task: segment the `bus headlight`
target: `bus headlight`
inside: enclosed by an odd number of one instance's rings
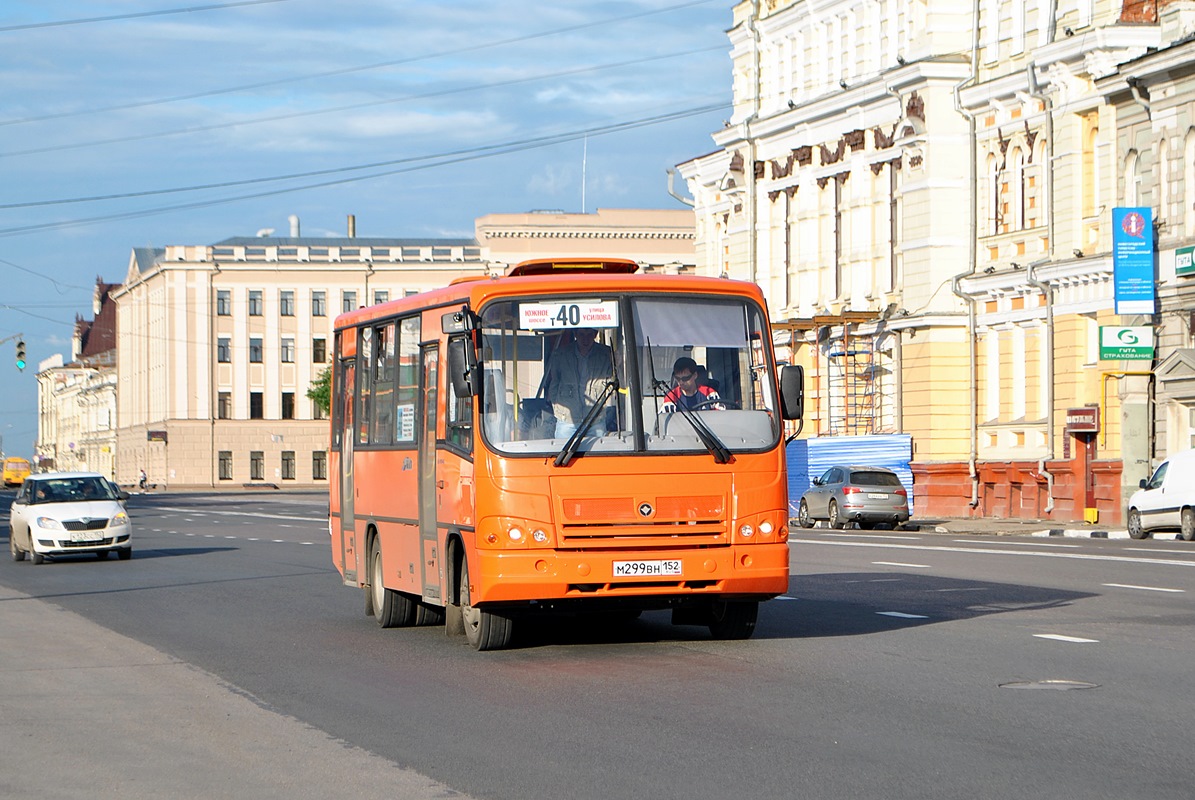
[[[537,529],[532,532],[532,537],[535,542],[542,544],[547,542],[549,538],[547,532],[541,529]]]
[[[742,524],[739,529],[739,535],[745,538],[751,538],[754,534],[754,528],[749,524]]]
[[[508,535],[511,541],[517,543],[522,542],[524,534],[520,528],[516,526],[513,526],[508,529]]]

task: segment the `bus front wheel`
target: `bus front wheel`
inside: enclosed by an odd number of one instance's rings
[[[711,610],[711,620],[709,627],[713,638],[720,640],[741,640],[750,638],[755,629],[759,603],[755,601],[716,601]]]
[[[400,592],[385,587],[383,581],[384,574],[381,548],[376,538],[370,552],[370,588],[373,612],[378,625],[384,628],[410,626],[414,620],[416,608],[413,600]]]
[[[510,643],[513,625],[509,616],[474,607],[471,602],[470,580],[467,562],[462,562],[460,597],[460,611],[467,641],[475,649],[481,651],[505,648]]]

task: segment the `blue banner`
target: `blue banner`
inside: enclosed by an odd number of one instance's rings
[[[1115,314],[1153,314],[1155,310],[1155,282],[1152,209],[1148,207],[1134,208],[1113,208],[1112,216],[1113,228],[1113,254]]]

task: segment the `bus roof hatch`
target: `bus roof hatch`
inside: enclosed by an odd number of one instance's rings
[[[524,261],[512,267],[507,276],[550,275],[579,274],[584,273],[629,274],[638,271],[638,263],[627,259],[569,259],[539,259]]]

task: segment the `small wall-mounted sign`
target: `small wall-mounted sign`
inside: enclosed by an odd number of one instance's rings
[[[1098,433],[1100,421],[1099,416],[1099,408],[1094,406],[1087,406],[1076,408],[1069,408],[1066,412],[1065,430],[1069,433]]]
[[[147,441],[156,442],[160,442],[167,443],[167,431],[157,430],[149,430],[147,433]]]

